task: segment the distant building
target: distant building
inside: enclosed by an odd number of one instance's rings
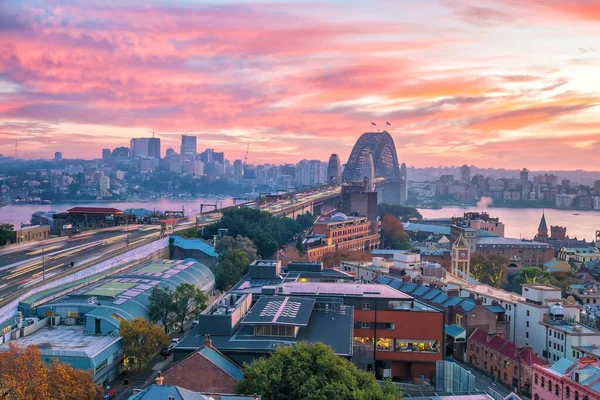
[[[355,216],[366,216],[369,221],[377,221],[378,215],[378,193],[374,191],[368,191],[368,183],[364,182],[355,182],[348,184],[342,186],[342,192],[340,197],[340,201],[338,205],[338,210],[346,215]]]
[[[197,136],[182,135],[181,140],[180,152],[181,156],[184,156],[193,155],[197,153]],[[202,160],[206,163],[207,161]],[[213,160],[209,161],[207,162],[213,162],[211,161]]]
[[[161,143],[160,138],[155,138],[153,137],[148,139],[148,157],[159,159],[161,158]]]
[[[452,224],[458,225],[484,231],[496,236],[504,237],[505,229],[505,225],[499,221],[499,218],[491,218],[487,212],[465,212],[463,217],[452,217]]]
[[[339,156],[336,154],[331,154],[328,165],[327,170],[327,182],[335,184],[341,184],[341,164]]]
[[[459,168],[459,179],[460,183],[467,184],[470,182],[471,178],[471,173],[470,168],[469,166],[465,164]]]
[[[457,239],[452,246],[452,259],[451,263],[452,267],[451,272],[456,276],[468,281],[471,277],[470,272],[470,258],[471,254],[469,246],[462,235],[457,238]]]
[[[174,149],[170,148],[167,148],[165,155],[165,157],[168,157],[172,155],[176,155],[177,154]]]
[[[377,221],[369,221],[367,217],[350,217],[342,213],[338,213],[329,218],[324,218],[317,221],[313,226],[313,233],[320,240],[314,241],[307,239],[305,240],[306,252],[310,260],[319,260],[324,254],[338,250],[357,251],[363,251],[368,252],[378,246],[380,241],[379,226]]]
[[[569,208],[573,206],[574,201],[577,196],[572,194],[557,194],[556,197],[556,207],[559,208]]]
[[[54,157],[54,161],[59,162],[63,159],[62,153],[60,152],[55,152]]]
[[[110,177],[106,176],[101,176],[103,177],[100,177],[98,182],[99,188],[99,190],[104,191],[108,191],[110,188]]]
[[[374,191],[375,167],[374,168],[373,157],[370,152],[362,155],[361,160],[361,164],[360,170],[361,178],[367,180],[368,187],[368,191]]]
[[[243,175],[243,164],[242,160],[238,159],[234,161],[233,166],[233,178],[235,182],[239,182],[242,179]]]
[[[524,167],[520,173],[520,180],[522,185],[524,185],[528,184],[529,180],[528,175],[528,170],[525,168]]]
[[[50,225],[33,225],[31,226],[21,227],[15,228],[14,237],[13,243],[18,243],[33,242],[48,239],[50,236]]]
[[[402,163],[400,167],[400,204],[404,205],[406,202],[408,198],[408,180],[406,164]]]
[[[102,149],[102,160],[106,162],[110,162],[112,159],[112,153],[110,149],[106,148],[104,149]]]
[[[119,148],[115,148],[112,152],[112,155],[113,159],[118,159],[122,160],[125,159],[129,159],[131,154],[130,148],[124,147],[117,147]]]
[[[69,234],[75,230],[90,230],[111,227],[126,224],[128,220],[128,216],[123,214],[122,210],[111,208],[85,207],[77,207],[69,209],[66,212],[54,214],[54,220],[53,232],[60,234]]]
[[[130,150],[131,158],[145,157],[149,157],[149,138],[134,138],[130,140]]]

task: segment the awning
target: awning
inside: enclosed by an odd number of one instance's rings
[[[461,339],[466,340],[466,330],[463,328],[457,325],[453,324],[449,325],[445,325],[445,334],[450,336],[454,338],[455,339]]]

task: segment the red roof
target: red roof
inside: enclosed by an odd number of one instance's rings
[[[548,365],[545,361],[539,357],[529,348],[519,349],[516,344],[504,338],[497,334],[490,335],[486,332],[478,328],[476,328],[471,335],[468,340],[485,346],[501,354],[506,357],[516,361],[519,359],[529,366],[536,364],[541,365]]]
[[[124,211],[114,208],[91,207],[75,207],[66,211],[72,214],[122,214]]]
[[[535,354],[530,348],[525,348],[527,349],[523,349],[519,355],[519,357],[523,362],[529,366],[531,366],[535,364],[543,366],[548,364],[548,363]]]

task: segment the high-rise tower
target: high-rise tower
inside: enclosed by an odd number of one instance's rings
[[[336,154],[331,154],[328,164],[327,171],[327,183],[337,184],[341,184],[341,165],[339,156]]]

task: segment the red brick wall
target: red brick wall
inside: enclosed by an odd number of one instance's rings
[[[164,373],[164,385],[176,385],[192,391],[200,392],[219,393],[235,393],[234,387],[236,382],[233,378],[202,356],[198,354],[194,354],[189,357],[176,364]]]

